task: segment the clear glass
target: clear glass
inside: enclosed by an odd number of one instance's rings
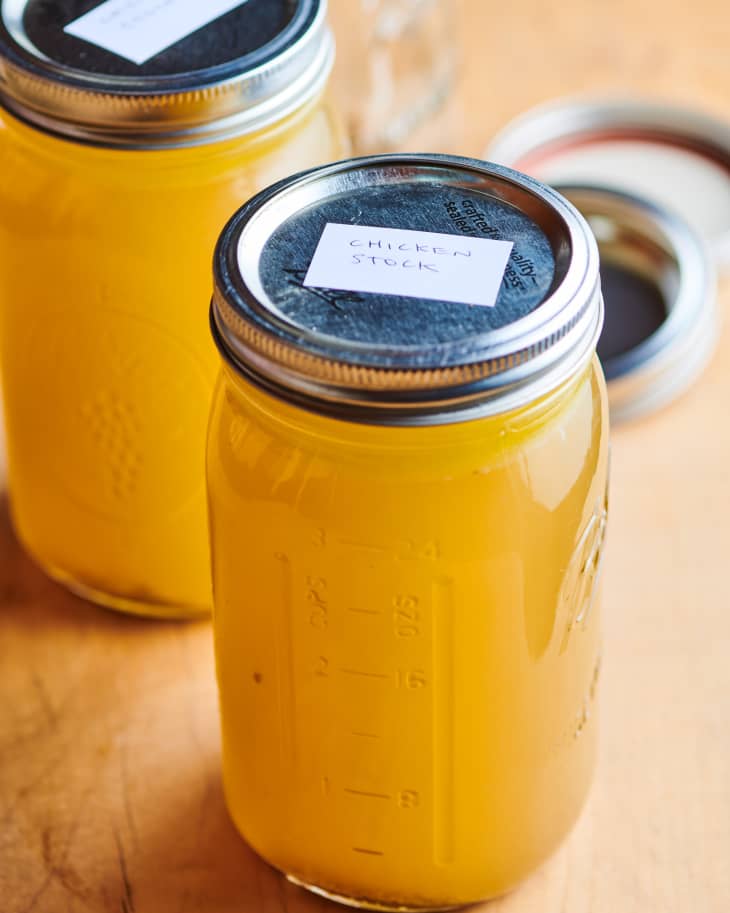
[[[320,98],[262,132],[231,141],[187,149],[134,152],[90,147],[47,135],[2,112],[0,116],[0,364],[5,402],[10,491],[14,522],[22,543],[50,574],[96,602],[125,611],[175,618],[210,611],[211,599],[204,479],[205,431],[218,360],[208,329],[206,301],[210,298],[212,252],[221,227],[240,204],[259,189],[292,172],[340,157],[345,152],[342,133],[328,105]]]
[[[337,36],[338,56],[334,85],[339,94],[339,103],[346,116],[355,151],[378,152],[399,149],[412,133],[428,120],[445,102],[453,85],[456,69],[455,0],[330,0],[331,15]]]
[[[208,479],[215,601],[214,624],[222,722],[224,780],[229,810],[242,835],[261,856],[297,882],[353,905],[378,909],[440,910],[500,895],[529,874],[555,849],[579,815],[591,781],[596,745],[595,695],[600,661],[597,579],[606,522],[607,414],[604,378],[595,358],[589,368],[546,397],[519,411],[464,423],[418,428],[373,427],[324,418],[272,399],[224,367],[215,392],[208,448]]]

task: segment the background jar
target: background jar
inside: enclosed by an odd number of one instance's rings
[[[498,895],[516,884],[554,850],[579,815],[595,760],[595,697],[600,665],[597,582],[606,522],[607,420],[605,385],[594,350],[602,319],[596,245],[582,217],[555,192],[510,170],[446,156],[384,156],[318,169],[256,196],[229,224],[217,248],[212,323],[224,361],[215,394],[208,446],[208,478],[225,789],[233,820],[255,850],[294,881],[349,903],[381,909],[443,909]],[[422,248],[465,250],[474,240],[513,243],[490,306],[456,302],[437,276],[430,296],[398,295],[306,283],[326,233],[335,227],[418,232]],[[388,259],[397,259],[398,235],[387,235]]]
[[[332,18],[339,48],[335,84],[339,104],[344,113],[354,149],[358,152],[381,152],[403,149],[404,142],[415,143],[418,148],[430,148],[443,134],[444,124],[437,115],[451,93],[457,75],[457,24],[458,4],[452,0],[331,0]],[[354,15],[358,28],[352,28]]]
[[[39,564],[71,588],[103,604],[138,613],[168,616],[207,612],[211,602],[204,491],[204,438],[216,362],[204,307],[215,238],[240,199],[284,175],[342,155],[341,131],[323,97],[333,55],[324,0],[256,0],[216,5],[219,16],[184,1],[151,10],[138,22],[130,6],[118,28],[104,19],[110,4],[95,4],[88,18],[76,3],[4,2],[0,35],[0,337],[12,510],[18,535]]]

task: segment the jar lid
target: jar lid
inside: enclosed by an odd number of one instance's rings
[[[439,423],[516,408],[557,387],[593,354],[602,319],[596,243],[583,217],[555,191],[510,169],[461,158],[436,155],[392,155],[361,158],[321,167],[287,179],[255,196],[229,222],[216,249],[212,328],[224,356],[251,381],[310,409],[355,420],[403,424]]]
[[[561,100],[535,109],[519,117],[498,134],[487,150],[486,157],[534,175],[550,184],[565,183],[597,184],[644,197],[662,208],[678,214],[708,243],[721,265],[730,265],[730,125],[697,111],[644,100],[588,100]]]
[[[45,130],[90,143],[131,148],[152,148],[193,145],[227,138],[260,129],[283,118],[323,89],[333,61],[333,42],[326,24],[326,0],[173,0],[152,4],[131,0],[55,0],[0,0],[0,102],[17,116]]]
[[[488,148],[487,157],[525,170],[564,192],[588,219],[598,239],[606,317],[598,351],[607,377],[612,419],[616,421],[649,412],[675,398],[691,384],[708,361],[718,335],[715,269],[730,266],[730,126],[700,113],[645,101],[564,101],[537,108],[508,125]]]
[[[660,408],[686,390],[701,373],[714,349],[718,333],[715,269],[704,244],[683,220],[640,197],[605,188],[559,184],[557,188],[584,214],[597,239],[601,261],[601,281],[606,317],[597,348],[607,381],[611,418],[614,423],[632,419]]]

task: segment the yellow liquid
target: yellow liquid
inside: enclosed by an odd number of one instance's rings
[[[257,190],[294,171],[340,157],[342,140],[327,108],[318,100],[261,134],[192,149],[133,152],[88,147],[45,135],[2,113],[0,117],[0,363],[5,401],[10,487],[15,524],[22,542],[45,568],[77,590],[107,605],[141,613],[176,616],[209,611],[211,602],[204,478],[205,431],[218,360],[208,329],[212,252],[221,228],[239,205]]]
[[[299,882],[350,902],[381,908],[438,909],[496,896],[513,887],[553,851],[575,821],[589,788],[595,753],[595,693],[600,662],[596,583],[606,518],[607,442],[605,386],[596,361],[561,389],[519,412],[464,423],[422,428],[391,428],[349,424],[303,412],[253,389],[224,366],[216,391],[208,447],[208,480],[214,580],[214,621],[223,733],[223,766],[228,805],[240,832],[261,856]]]

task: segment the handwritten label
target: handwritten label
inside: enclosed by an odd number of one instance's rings
[[[243,5],[247,0],[142,0],[108,0],[66,26],[65,32],[110,51],[139,65],[144,63],[167,48],[228,12]]]
[[[328,223],[323,232],[303,283],[306,287],[377,293],[490,307],[495,305],[513,246],[512,242],[421,231]]]

